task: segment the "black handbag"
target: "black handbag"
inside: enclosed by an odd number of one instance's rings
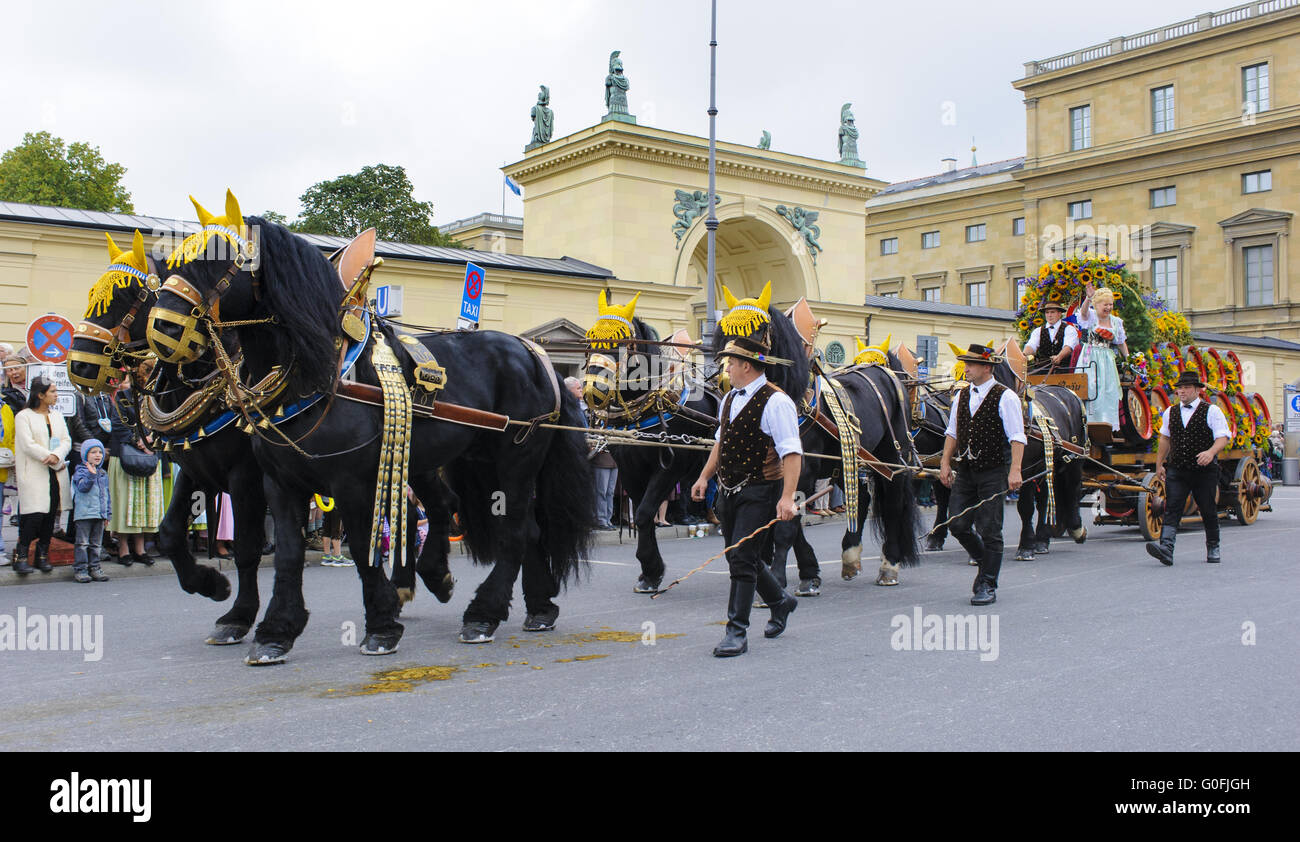
[[[120,449],[119,457],[123,471],[132,476],[145,477],[151,476],[158,468],[159,458],[158,453],[147,453],[131,443],[123,442]]]

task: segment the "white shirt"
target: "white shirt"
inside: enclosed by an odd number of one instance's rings
[[[1042,335],[1039,331],[1046,331],[1049,342],[1054,341],[1057,331],[1063,326],[1065,330],[1063,346],[1072,349],[1078,348],[1079,342],[1079,331],[1073,326],[1061,320],[1054,325],[1045,324],[1034,329],[1029,338],[1023,350],[1026,355],[1033,355],[1039,347]]]
[[[1223,412],[1217,405],[1209,404],[1207,423],[1215,439],[1222,438],[1231,438],[1228,422]],[[1181,409],[1181,418],[1184,429],[1201,402],[1199,396],[1190,405],[1176,404],[1167,408],[1162,415],[1160,435],[1166,438],[1170,438],[1170,414],[1175,405]]]
[[[1009,441],[1026,444],[1020,401],[1015,391],[1011,389],[1004,389],[1000,399],[998,409],[1002,421],[1004,433]],[[969,410],[973,418],[983,400],[997,381],[991,376],[984,384],[977,386],[972,383],[966,390],[970,392]],[[958,401],[955,399],[950,410],[946,436],[955,440],[958,438],[957,431]]]
[[[760,430],[773,439],[775,449],[780,459],[791,453],[803,454],[798,426],[798,413],[793,400],[782,391],[777,391],[767,401],[760,420]],[[732,422],[754,394],[768,382],[766,375],[761,373],[743,389],[733,389],[728,423]],[[715,433],[715,440],[720,439],[721,427]],[[720,406],[719,421],[722,420]],[[723,406],[727,405],[724,398]]]

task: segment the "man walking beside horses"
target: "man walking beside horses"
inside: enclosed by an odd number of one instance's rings
[[[953,535],[980,566],[973,587],[972,605],[988,605],[996,601],[996,591],[1003,552],[1003,502],[1000,493],[1018,490],[1022,484],[1021,465],[1026,442],[1019,398],[1015,392],[994,381],[993,367],[1004,360],[986,346],[971,344],[967,353],[956,358],[965,364],[970,386],[962,391],[950,416],[941,463],[940,481],[952,490],[951,509],[959,513],[953,521],[951,529]],[[952,466],[954,454],[961,467],[955,475]],[[963,512],[978,503],[973,512]]]

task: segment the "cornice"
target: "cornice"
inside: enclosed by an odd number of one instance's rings
[[[529,157],[503,168],[504,172],[520,184],[612,157],[666,164],[682,169],[708,172],[708,147],[667,138],[643,135],[615,129],[605,129],[588,138],[574,141],[558,149]],[[829,162],[823,167],[793,161],[787,162],[719,147],[716,172],[749,180],[815,190],[865,201],[887,186],[885,182],[836,171]]]

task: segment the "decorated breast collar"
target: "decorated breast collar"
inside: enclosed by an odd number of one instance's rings
[[[661,423],[666,424],[675,416],[671,410],[658,413],[634,423],[610,428],[617,430],[641,430],[655,426]],[[691,391],[690,382],[685,382],[680,396],[676,403],[676,407],[684,407],[690,397]]]
[[[227,409],[211,421],[187,434],[163,438],[164,442],[173,447],[185,447],[201,439],[214,434],[241,417],[235,411]],[[368,310],[363,313],[363,325],[365,329],[361,340],[352,340],[340,368],[340,379],[345,379],[353,370],[370,337],[371,316]],[[283,423],[312,407],[324,397],[324,393],[316,393],[305,397],[277,412],[276,424]]]

